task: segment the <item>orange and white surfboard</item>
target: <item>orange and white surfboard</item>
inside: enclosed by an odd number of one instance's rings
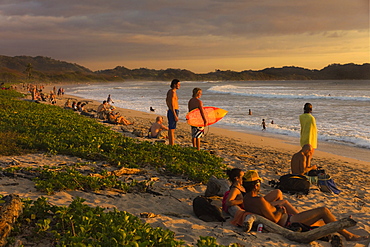
[[[225,110],[220,108],[214,107],[203,107],[205,115],[207,119],[208,123],[207,125],[211,125],[217,122],[223,118],[223,117],[229,112]],[[203,119],[201,115],[200,110],[197,108],[188,113],[186,116],[187,123],[192,126],[199,127],[203,127],[204,125]]]

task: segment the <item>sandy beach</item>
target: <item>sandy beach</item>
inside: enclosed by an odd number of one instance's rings
[[[140,213],[151,212],[157,216],[150,218],[141,218],[152,226],[169,229],[174,232],[177,239],[181,239],[190,245],[194,245],[200,236],[214,236],[219,244],[226,245],[237,242],[241,246],[331,246],[330,243],[318,240],[307,244],[301,244],[288,240],[277,234],[272,233],[242,232],[242,229],[230,224],[230,217],[225,223],[205,222],[196,217],[192,209],[192,200],[199,195],[204,195],[206,185],[192,182],[182,178],[165,176],[149,168],[143,168],[143,173],[131,176],[137,179],[146,179],[151,178],[154,182],[153,190],[163,195],[156,195],[145,193],[132,193],[122,194],[112,191],[101,191],[97,193],[89,193],[82,191],[63,191],[50,196],[37,191],[32,181],[22,178],[15,178],[1,177],[1,195],[14,193],[24,198],[28,197],[34,200],[41,196],[48,197],[51,203],[59,205],[68,205],[76,196],[85,198],[87,205],[105,207],[109,209],[115,208],[122,211],[126,211],[140,217]],[[342,191],[339,195],[330,194],[319,191],[317,187],[312,186],[309,195],[298,198],[293,195],[284,194],[284,197],[301,211],[323,206],[328,207],[338,219],[347,217],[351,215],[358,223],[347,230],[359,235],[370,235],[370,178],[370,162],[350,158],[321,151],[315,151],[314,158],[312,164],[323,167]],[[246,170],[257,170],[264,181],[261,192],[264,194],[273,189],[267,183],[271,180],[277,180],[280,176],[290,172],[290,159],[293,154],[301,149],[298,144],[264,135],[254,135],[210,126],[206,131],[206,136],[202,139],[201,148],[223,158],[225,163],[232,167],[236,167]],[[79,158],[60,155],[50,156],[42,154],[30,154],[21,156],[0,156],[0,164],[3,168],[16,165],[34,167],[48,165],[67,164],[84,161]],[[126,136],[143,140],[151,140],[144,137],[139,137],[133,133],[146,133],[151,123],[155,121],[156,113],[142,112],[120,108],[114,109],[127,119],[135,123],[131,126],[113,125],[97,120]],[[190,127],[184,122],[180,122],[176,133],[176,144],[183,146],[191,146]],[[68,98],[74,101],[88,101],[87,108],[96,110],[101,102],[69,96],[68,93],[62,97],[57,97],[57,105],[62,107]],[[354,242],[348,242],[342,237],[345,246],[368,246],[369,240]],[[349,149],[353,153],[357,149]],[[50,91],[49,85],[45,91]]]

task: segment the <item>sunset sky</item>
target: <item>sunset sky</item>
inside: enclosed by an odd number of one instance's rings
[[[23,55],[32,56],[46,56],[55,59],[79,64],[94,71],[122,66],[132,69],[137,68],[163,69],[170,68],[187,69],[197,73],[211,72],[217,69],[239,71],[252,69],[257,70],[269,67],[296,66],[311,69],[320,69],[332,63],[352,63],[361,64],[370,62],[369,15],[369,0],[176,0],[12,0],[0,0],[0,55],[13,56]]]

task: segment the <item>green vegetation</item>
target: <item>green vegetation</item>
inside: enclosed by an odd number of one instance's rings
[[[137,167],[149,165],[163,172],[185,177],[195,181],[206,182],[210,176],[225,177],[224,170],[226,166],[221,158],[212,155],[207,152],[178,146],[170,146],[159,143],[154,145],[148,142],[138,142],[113,131],[94,120],[56,106],[35,103],[17,99],[24,95],[10,90],[0,90],[0,155],[19,154],[42,151],[52,154],[62,154],[71,155],[87,159],[108,161],[113,166]],[[115,210],[111,212],[104,212],[103,208],[92,208],[83,204],[83,199],[76,199],[67,207],[51,206],[44,198],[40,198],[36,201],[26,201],[24,212],[17,222],[17,230],[12,233],[9,241],[14,240],[16,235],[26,234],[32,240],[37,241],[41,239],[48,240],[55,246],[185,246],[183,241],[175,240],[173,232],[159,228],[154,228],[128,213]],[[139,188],[144,191],[152,185],[147,181],[140,182],[134,181],[129,184],[124,183],[111,176],[96,178],[80,174],[74,167],[57,168],[53,167],[45,167],[28,171],[37,173],[35,184],[38,189],[50,194],[60,190],[69,190],[80,189],[92,191],[107,188],[117,188],[127,192],[134,187]],[[219,246],[214,237],[200,237],[196,246]],[[13,167],[5,172],[19,172],[22,168]],[[107,175],[105,170],[101,175]]]
[[[2,147],[0,151],[5,150],[0,154],[7,155],[11,150],[6,146],[12,146],[19,152],[30,150],[34,151],[38,150],[47,152],[51,154],[65,154],[93,160],[104,160],[113,165],[128,167],[138,167],[148,165],[174,175],[182,176],[198,182],[207,182],[211,174],[220,177],[225,176],[223,171],[227,165],[222,163],[222,159],[203,151],[197,151],[192,148],[183,148],[179,146],[171,146],[158,143],[154,145],[149,142],[138,142],[113,131],[109,128],[102,125],[93,119],[81,116],[73,112],[54,106],[15,99],[16,94],[10,90],[0,90],[0,116],[0,133],[11,138],[2,138]]]
[[[114,209],[112,211],[106,212],[104,208],[98,207],[93,208],[83,204],[84,199],[80,198],[76,198],[68,207],[64,206],[57,206],[49,204],[46,198],[42,197],[35,201],[29,200],[24,201],[24,211],[17,221],[15,229],[9,239],[10,244],[14,241],[16,234],[24,236],[30,241],[37,242],[41,241],[47,245],[64,247],[65,246],[77,246],[81,247],[94,246],[141,246],[145,247],[156,246],[167,246],[171,247],[180,246],[186,246],[183,241],[174,239],[174,234],[172,231],[163,229],[158,227],[154,228],[127,212]],[[200,237],[196,246],[200,247],[211,246],[224,246],[216,244],[216,239],[212,237]],[[237,247],[237,244],[231,244],[230,247]]]
[[[12,167],[0,170],[7,174],[16,173],[33,174],[36,189],[49,195],[55,194],[55,192],[60,191],[72,190],[95,191],[112,188],[119,189],[123,193],[131,192],[133,190],[136,192],[146,192],[148,188],[152,187],[153,181],[141,181],[133,180],[129,183],[122,182],[118,177],[111,174],[106,170],[101,171],[97,176],[84,175],[75,168],[70,166],[64,167],[51,167],[45,166],[41,168],[33,169],[12,166]]]
[[[54,206],[48,203],[46,198],[42,197],[34,201],[25,201],[24,212],[18,220],[16,230],[11,234],[27,235],[28,240],[33,242],[46,241],[52,246],[118,246],[184,246],[184,242],[175,240],[173,232],[159,228],[153,228],[148,224],[143,222],[138,218],[124,211],[115,210],[105,213],[105,209],[100,207],[93,208],[83,204],[84,199],[78,198],[73,201],[68,207],[62,206]]]

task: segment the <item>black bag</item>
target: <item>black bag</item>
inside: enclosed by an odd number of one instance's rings
[[[325,174],[325,170],[323,169],[318,169],[316,170],[311,170],[306,174],[309,176],[318,176],[320,174]]]
[[[203,196],[197,196],[193,201],[193,210],[196,216],[200,219],[207,222],[225,222],[225,220],[223,216],[222,217],[222,213],[221,209],[216,206],[211,204],[212,200],[207,198]]]
[[[293,222],[288,226],[286,228],[294,232],[305,232],[318,228],[317,226],[311,226],[301,223],[297,222]],[[325,241],[329,242],[331,238],[331,235],[326,235],[318,240]]]
[[[301,193],[306,195],[309,193],[310,183],[306,177],[302,175],[299,175],[287,174],[280,177],[278,182],[275,188],[279,189],[283,192],[291,194]]]

